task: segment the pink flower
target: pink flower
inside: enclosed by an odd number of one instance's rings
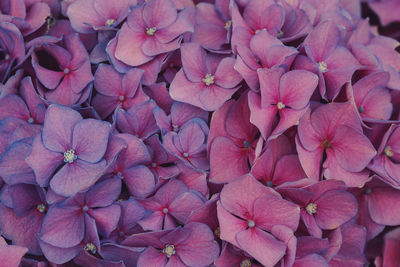
[[[251,175],[245,175],[226,184],[221,192],[220,200],[217,205],[218,216],[221,234],[220,238],[240,248],[249,254],[265,266],[274,266],[285,254],[287,247],[284,240],[279,240],[282,231],[291,233],[296,230],[299,222],[300,211],[298,206],[290,202],[285,200],[274,190],[264,186],[260,183]]]
[[[182,62],[182,69],[176,75],[170,86],[170,95],[175,100],[194,105],[208,111],[213,111],[217,109],[233,95],[238,88],[237,86],[243,78],[233,69],[234,59],[230,57],[226,57],[221,60],[207,53],[196,43],[182,44],[181,52]]]

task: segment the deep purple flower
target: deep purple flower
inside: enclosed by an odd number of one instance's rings
[[[104,155],[106,151],[111,128],[109,123],[92,119],[82,119],[82,117],[78,112],[66,107],[57,105],[51,105],[46,112],[43,130],[33,141],[32,153],[27,158],[27,162],[31,166],[35,173],[37,183],[42,186],[49,186],[57,193],[66,196],[70,196],[77,192],[87,189],[96,182],[99,176],[106,166],[106,161]]]
[[[44,91],[39,93],[50,102],[55,102],[66,105],[71,105],[82,102],[88,97],[87,93],[89,83],[93,80],[93,76],[91,72],[89,57],[87,52],[78,35],[74,34],[63,37],[63,43],[58,44],[54,43],[45,43],[35,49],[32,55],[32,65],[35,71],[37,78],[44,87]]]

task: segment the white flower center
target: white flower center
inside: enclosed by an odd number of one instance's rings
[[[280,110],[284,108],[285,108],[285,104],[281,103],[283,102],[278,102],[277,105],[278,110]]]
[[[394,155],[392,151],[390,146],[386,146],[388,147],[385,147],[384,152],[386,156],[391,157]]]
[[[94,244],[90,242],[91,243],[86,243],[85,247],[84,245],[84,250],[93,254],[96,254],[97,250],[97,248]]]
[[[151,27],[153,28],[146,28],[146,34],[149,36],[153,36],[157,30],[156,27]]]
[[[321,72],[324,73],[328,71],[328,67],[326,63],[322,61],[318,63],[318,67]]]
[[[167,244],[163,250],[162,251],[165,255],[166,253],[167,258],[169,258],[176,253],[174,245]]]
[[[117,21],[113,19],[109,19],[105,22],[105,26],[109,27],[113,26],[113,24]]]
[[[72,149],[65,151],[64,154],[64,162],[68,163],[72,163],[77,159],[77,155],[75,155],[75,151]]]
[[[215,78],[214,76],[210,74],[206,74],[204,78],[202,80],[206,85],[207,86],[211,86],[209,85],[214,84],[214,78]]]
[[[311,203],[307,205],[306,208],[307,213],[311,215],[316,213],[317,209],[317,204],[313,203]]]

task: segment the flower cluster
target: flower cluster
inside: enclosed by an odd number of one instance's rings
[[[397,0],[14,0],[0,1],[0,265],[5,267],[32,266],[183,267],[187,266],[246,267],[254,266],[315,267],[364,266],[373,262],[375,266],[398,267],[400,242],[400,61],[399,46],[400,4]]]

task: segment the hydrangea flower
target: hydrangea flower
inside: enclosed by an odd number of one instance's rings
[[[104,155],[106,151],[111,128],[109,123],[92,119],[83,119],[78,112],[66,107],[58,105],[52,105],[47,109],[42,133],[35,137],[32,147],[32,152],[27,158],[28,163],[34,171],[37,183],[42,186],[49,186],[57,193],[66,196],[70,196],[82,190],[86,190],[95,183],[106,166],[106,161]]]

